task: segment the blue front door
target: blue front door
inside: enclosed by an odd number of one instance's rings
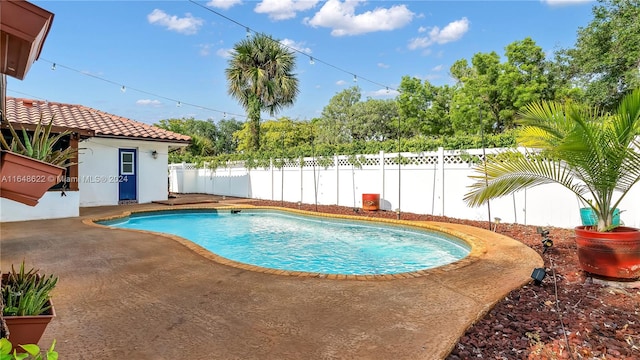
[[[134,149],[119,149],[119,201],[133,201],[137,200],[137,183],[136,179],[137,157],[137,151]]]

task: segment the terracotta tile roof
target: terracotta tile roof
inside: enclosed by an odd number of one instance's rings
[[[17,98],[6,97],[6,119],[13,123],[30,124],[37,124],[41,116],[48,120],[53,116],[53,126],[93,131],[96,137],[117,137],[180,143],[186,143],[190,142],[190,137],[150,125],[80,105],[76,105]]]

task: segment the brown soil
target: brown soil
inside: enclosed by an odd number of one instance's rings
[[[602,281],[579,269],[573,229],[547,228],[554,245],[543,253],[542,238],[536,227],[513,224],[497,224],[496,231],[519,241],[539,252],[544,260],[547,275],[539,285],[533,282],[513,291],[477,322],[469,328],[453,349],[447,360],[479,358],[494,359],[604,359],[612,360],[640,359],[640,282],[622,284]],[[397,213],[384,211],[368,212],[348,207],[286,203],[275,201],[255,201],[250,204],[298,208],[304,210],[372,217],[397,218]],[[488,222],[466,220],[408,213],[402,213],[401,218],[405,220],[440,221],[488,228]]]

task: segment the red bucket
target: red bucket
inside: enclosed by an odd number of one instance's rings
[[[363,210],[368,211],[375,211],[379,210],[380,204],[380,195],[378,194],[362,194],[362,206]]]

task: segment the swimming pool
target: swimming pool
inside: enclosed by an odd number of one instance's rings
[[[470,246],[458,238],[438,232],[366,221],[348,220],[310,216],[302,216],[279,211],[263,210],[243,210],[239,212],[207,210],[203,211],[181,211],[138,213],[124,218],[100,222],[101,224],[120,228],[144,230],[172,234],[185,238],[222,257],[238,262],[272,269],[327,274],[366,275],[392,274],[417,271],[445,265],[466,257],[470,251]]]

